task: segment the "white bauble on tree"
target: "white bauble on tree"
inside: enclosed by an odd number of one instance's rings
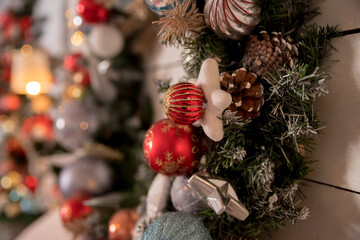
[[[112,58],[116,56],[123,50],[124,46],[124,38],[122,34],[115,26],[107,24],[101,24],[95,26],[89,34],[88,39],[89,46],[92,52],[96,55],[102,58]]]

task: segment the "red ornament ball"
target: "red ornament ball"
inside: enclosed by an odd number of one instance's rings
[[[21,104],[21,100],[20,100],[19,96],[18,96],[14,94],[8,94],[0,97],[0,112],[2,112],[6,113],[16,111],[20,108]]]
[[[168,119],[164,119],[154,123],[146,133],[143,143],[143,149],[146,160],[148,164],[155,172],[170,176],[174,176],[183,175],[192,171],[198,164],[202,154],[201,149],[200,151],[202,145],[200,140],[196,134],[194,126],[177,124]]]
[[[204,110],[204,106],[205,98],[204,94],[200,88],[194,84],[182,82],[183,83],[178,83],[168,89],[165,94],[163,100],[163,109],[168,118],[176,123],[183,124],[189,124],[193,123],[202,117]]]
[[[65,227],[74,233],[82,233],[87,232],[88,228],[84,222],[85,219],[91,215],[93,211],[92,208],[83,204],[83,201],[88,199],[88,198],[84,196],[77,195],[71,198],[70,198],[63,203],[60,209],[60,216],[63,223]]]
[[[76,11],[80,14],[85,21],[89,23],[99,23],[103,22],[107,20],[109,16],[109,12],[103,5],[99,4],[94,0],[80,0],[77,5],[76,7]]]
[[[109,239],[112,240],[132,240],[132,237],[134,233],[134,230],[135,224],[138,219],[138,214],[137,214],[135,209],[125,209],[117,212],[113,215],[109,222],[108,229],[109,235]]]
[[[35,176],[31,175],[28,175],[25,179],[25,185],[33,192],[34,192],[38,184],[38,180]]]
[[[34,115],[36,116],[31,116],[25,119],[21,128],[21,133],[27,138],[32,138],[33,140],[40,141],[50,141],[54,140],[55,136],[55,133],[53,127],[53,123],[50,117],[49,117],[45,115]]]
[[[33,26],[33,21],[31,17],[32,16],[24,16],[19,19],[19,24],[21,31],[22,38],[24,41],[28,41],[32,40],[33,36],[31,30],[32,24]]]
[[[80,66],[80,60],[83,58],[81,53],[75,53],[73,54],[69,54],[64,57],[63,68],[68,71],[73,73],[79,70]]]

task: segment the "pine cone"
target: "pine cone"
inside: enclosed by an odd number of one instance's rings
[[[267,72],[273,73],[276,68],[280,68],[286,66],[290,67],[297,62],[298,51],[298,47],[294,44],[292,39],[288,36],[284,38],[281,33],[277,33],[275,32],[271,33],[271,37],[266,31],[261,31],[259,36],[251,35],[246,45],[244,57],[242,61],[244,67],[245,67],[256,74],[261,78],[263,78]]]
[[[232,98],[232,103],[227,109],[233,112],[236,112],[236,116],[240,116],[244,121],[250,119],[250,118],[254,119],[260,115],[260,108],[264,103],[263,92],[263,87],[261,83],[257,79],[256,73],[249,72],[244,68],[240,68],[242,69],[235,70],[232,74],[225,72],[220,75],[221,84],[221,88],[231,94]]]

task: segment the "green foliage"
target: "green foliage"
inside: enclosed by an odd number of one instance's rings
[[[322,64],[323,60],[331,56],[331,50],[335,50],[330,41],[330,39],[339,35],[339,29],[335,26],[328,26],[324,27],[313,24],[302,27],[297,34],[297,39],[299,43],[299,62],[305,63],[309,65],[308,71],[310,72],[315,70],[316,67]]]
[[[21,8],[18,9],[13,13],[18,17],[28,16],[32,15],[33,9],[36,3],[36,0],[25,0],[21,3],[23,4]]]
[[[249,123],[241,123],[237,118],[232,118],[225,114],[224,120],[225,126],[223,139],[212,147],[208,156],[207,169],[225,178],[234,186],[240,199],[250,211],[250,215],[244,223],[227,216],[217,217],[217,224],[211,224],[215,217],[211,212],[203,215],[205,223],[210,228],[215,239],[236,239],[231,236],[242,236],[246,239],[254,239],[269,231],[276,229],[284,225],[286,220],[295,223],[308,215],[308,210],[297,206],[298,202],[296,198],[297,187],[296,182],[310,172],[310,160],[305,158],[301,153],[301,148],[311,149],[314,142],[312,137],[318,133],[324,124],[317,118],[313,110],[313,104],[316,98],[322,96],[327,93],[325,82],[328,76],[315,72],[308,74],[308,65],[299,65],[289,69],[278,70],[272,75],[268,75],[263,83],[265,90],[265,103],[261,111],[261,116]],[[236,156],[236,149],[246,149],[246,155],[240,157]]]
[[[241,43],[237,41],[227,40],[222,39],[210,30],[208,29],[193,38],[186,38],[183,45],[184,49],[182,55],[182,59],[184,67],[187,73],[190,78],[197,78],[199,73],[202,62],[207,58],[211,57],[216,59],[220,61],[219,65],[220,71],[225,71],[235,69],[239,67],[239,63],[242,55]]]
[[[304,207],[299,207],[297,183],[312,170],[309,165],[313,162],[302,154],[303,150],[311,151],[314,147],[315,142],[314,137],[324,127],[324,123],[319,120],[314,111],[314,103],[317,98],[327,93],[326,85],[327,75],[317,73],[318,67],[324,59],[330,56],[330,51],[334,49],[330,42],[330,38],[338,36],[338,29],[334,27],[320,27],[315,24],[306,25],[312,18],[319,14],[316,4],[321,0],[258,0],[262,10],[260,24],[253,30],[256,35],[260,30],[282,32],[284,36],[291,36],[299,46],[298,64],[288,69],[277,69],[272,75],[268,74],[263,81],[265,102],[261,109],[260,117],[249,122],[243,122],[228,110],[223,115],[224,127],[224,137],[219,143],[208,143],[208,151],[205,169],[228,180],[234,187],[240,199],[250,212],[249,218],[242,222],[226,214],[218,216],[212,211],[205,211],[198,214],[204,219],[205,225],[209,228],[214,239],[221,240],[260,239],[269,232],[284,226],[285,222],[289,221],[295,224],[299,220],[305,219],[308,215],[308,209]],[[189,78],[197,77],[202,63],[207,57],[218,59],[220,72],[228,72],[241,67],[241,60],[244,54],[247,37],[240,41],[222,39],[208,28],[195,37],[184,39],[182,61]]]
[[[320,27],[315,24],[306,26],[305,24],[314,17],[319,14],[315,5],[320,0],[258,0],[262,10],[262,20],[259,25],[254,31],[255,34],[261,30],[281,32],[285,35],[291,35],[300,44],[299,53],[299,62],[309,64],[308,73],[312,72],[322,61],[325,58],[329,56],[329,52],[333,49],[329,39],[338,35],[338,29],[335,27]],[[197,78],[202,62],[207,58],[211,57],[219,60],[219,68],[220,72],[235,70],[240,67],[246,41],[246,37],[240,41],[222,39],[209,29],[206,29],[195,37],[190,38],[186,38],[183,44],[184,49],[182,55],[182,59],[185,70],[190,78]]]
[[[171,79],[162,80],[158,79],[154,79],[154,83],[158,86],[159,89],[158,90],[159,93],[165,93],[170,87],[170,85]]]
[[[296,32],[297,29],[302,26],[314,17],[319,14],[317,7],[313,6],[317,3],[321,1],[318,0],[258,0],[262,10],[261,17],[262,20],[259,26],[260,29],[264,29],[270,32],[274,31],[281,32],[286,35]]]

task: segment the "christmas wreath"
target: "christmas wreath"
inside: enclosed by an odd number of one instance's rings
[[[208,0],[204,1],[180,0],[165,0],[161,1],[145,0],[149,8],[160,17],[155,23],[160,26],[159,36],[164,44],[180,46],[182,50],[182,62],[190,81],[178,83],[167,89],[163,99],[163,108],[168,118],[155,123],[146,133],[143,146],[145,158],[152,169],[159,173],[149,190],[146,203],[146,212],[138,221],[134,237],[140,239],[157,239],[178,236],[170,239],[180,239],[190,233],[204,230],[200,228],[184,227],[182,214],[167,215],[166,225],[162,224],[163,217],[158,218],[162,213],[176,210],[199,216],[213,239],[260,239],[282,226],[288,221],[294,224],[309,217],[309,208],[300,205],[301,195],[297,185],[311,170],[312,160],[307,153],[315,148],[315,137],[326,124],[317,117],[314,105],[316,99],[327,94],[326,82],[330,76],[318,70],[321,63],[329,56],[332,49],[330,39],[338,35],[338,28],[330,26],[323,27],[308,22],[319,13],[316,0],[299,1],[295,0]],[[205,232],[202,239],[210,239]],[[167,201],[170,192],[171,202]]]

